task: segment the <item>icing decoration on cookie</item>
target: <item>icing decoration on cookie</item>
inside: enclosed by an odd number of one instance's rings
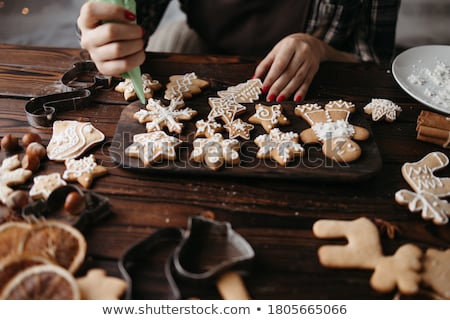
[[[224,98],[224,97],[233,96],[237,102],[242,103],[251,103],[259,99],[259,95],[261,94],[263,85],[260,79],[251,79],[246,82],[239,84],[235,86],[229,87],[224,91],[218,91],[218,96]]]
[[[128,286],[125,280],[115,277],[107,276],[106,271],[102,269],[91,269],[84,277],[80,277],[76,279],[77,284],[80,289],[81,295],[82,300],[116,300],[120,299],[125,292]]]
[[[229,96],[222,98],[209,98],[208,102],[211,108],[211,110],[208,116],[208,119],[212,119],[221,118],[224,123],[227,124],[232,122],[236,116],[246,111],[246,107],[238,103],[233,96]]]
[[[102,166],[97,164],[93,154],[78,160],[72,159],[66,160],[65,163],[66,169],[63,174],[63,178],[67,181],[76,181],[80,184],[85,188],[89,188],[92,183],[94,178],[107,174],[107,169]]]
[[[143,85],[144,95],[146,99],[152,98],[155,92],[162,89],[162,85],[157,80],[153,80],[149,74],[145,73],[141,75]],[[138,97],[132,82],[130,78],[126,78],[125,80],[120,82],[116,85],[115,90],[116,91],[124,94],[125,101],[132,101],[137,99]]]
[[[295,157],[300,156],[304,153],[304,149],[302,147],[298,142],[298,134],[291,132],[283,133],[277,128],[271,130],[269,134],[259,135],[254,141],[259,148],[260,148],[257,153],[257,158],[270,158],[276,161],[281,165],[284,166],[290,161],[294,159]]]
[[[414,294],[418,292],[421,279],[420,273],[421,267],[421,259],[423,255],[421,249],[411,244],[405,244],[398,248],[394,255],[390,256],[384,256],[377,227],[368,219],[363,217],[352,221],[326,220],[319,220],[313,224],[313,232],[316,237],[324,239],[347,238],[347,244],[343,245],[325,245],[320,247],[318,251],[319,260],[322,265],[326,267],[341,268],[355,268],[373,270],[370,281],[371,287],[380,292],[390,292],[397,288],[402,294]]]
[[[228,130],[229,134],[229,138],[231,139],[239,137],[248,140],[250,139],[250,131],[254,129],[254,126],[240,119],[236,119],[233,121],[223,126]]]
[[[282,107],[280,104],[268,106],[261,104],[257,104],[255,107],[255,114],[251,116],[248,120],[249,122],[262,125],[266,132],[270,132],[274,128],[278,126],[282,126],[287,125],[291,122],[282,114]]]
[[[138,158],[143,162],[145,166],[148,166],[163,159],[174,160],[176,159],[176,153],[175,148],[181,145],[182,141],[178,138],[167,135],[164,131],[155,131],[148,133],[138,134],[133,137],[133,143],[125,149],[125,154],[131,157]]]
[[[49,196],[56,188],[67,185],[67,184],[61,177],[60,173],[54,173],[47,175],[42,175],[34,177],[33,181],[34,183],[29,193],[30,197],[34,200],[42,199],[47,200]]]
[[[171,132],[181,133],[183,126],[179,121],[192,119],[198,112],[189,108],[184,108],[184,101],[180,98],[171,100],[169,105],[165,106],[160,100],[156,100],[151,98],[148,102],[146,109],[142,109],[134,114],[134,118],[141,123],[146,123],[146,128],[147,132],[159,131],[167,127],[170,133]]]
[[[180,98],[189,99],[193,97],[193,95],[197,95],[201,93],[202,89],[209,85],[208,81],[200,79],[197,76],[194,72],[183,75],[174,75],[169,78],[169,83],[167,84],[164,99],[171,100],[180,97]]]
[[[47,156],[50,160],[59,161],[63,161],[69,159],[76,158],[83,154],[87,150],[96,144],[102,142],[105,138],[104,134],[93,126],[90,122],[67,121],[55,121],[53,125],[53,133],[50,141],[47,147]]]
[[[17,154],[12,156],[4,159],[0,167],[0,202],[5,204],[8,197],[14,190],[9,187],[18,185],[23,184],[32,176],[32,171],[20,168],[21,164]]]
[[[197,130],[196,129],[195,137],[205,137],[209,138],[213,136],[214,134],[223,130],[223,129],[222,125],[218,123],[213,119],[209,119],[205,120],[201,119],[196,122],[196,126]]]
[[[446,224],[450,215],[450,204],[445,200],[439,198],[444,198],[450,196],[450,178],[446,177],[438,177],[434,175],[434,172],[445,167],[449,164],[449,159],[443,152],[433,152],[428,154],[419,161],[412,163],[406,163],[401,167],[402,174],[405,180],[415,192],[404,189],[400,190],[395,194],[395,198],[398,203],[403,205],[407,205],[411,212],[421,212],[422,218],[426,220],[430,220],[439,225]]]
[[[364,128],[350,124],[348,120],[351,113],[355,111],[355,107],[353,103],[340,100],[335,101],[331,101],[323,107],[316,104],[308,104],[300,105],[295,108],[295,114],[300,117],[306,120],[311,127],[301,132],[300,136],[303,142],[307,144],[322,143],[322,151],[326,157],[339,162],[350,162],[358,159],[361,154],[361,149],[359,145],[352,140],[365,140],[369,138],[369,132]]]
[[[211,170],[217,170],[225,164],[231,165],[235,165],[240,162],[239,151],[240,146],[238,140],[234,139],[224,139],[220,133],[217,133],[210,138],[198,138],[193,141],[194,149],[190,156],[190,160],[199,163],[205,163]]]
[[[396,120],[402,110],[400,107],[393,102],[387,99],[372,99],[371,102],[364,107],[364,112],[367,114],[372,115],[372,121],[379,121],[383,119],[388,122],[392,122]]]

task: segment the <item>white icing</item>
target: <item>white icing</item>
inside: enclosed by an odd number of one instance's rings
[[[66,169],[63,174],[63,179],[67,179],[66,180],[70,177],[79,177],[86,173],[90,173],[94,171],[97,166],[97,164],[93,155],[92,154],[88,156],[78,160],[72,159],[66,161]]]
[[[334,138],[350,138],[354,136],[355,131],[353,126],[344,120],[338,120],[334,122],[323,122],[315,124],[311,127],[318,138],[321,142]]]

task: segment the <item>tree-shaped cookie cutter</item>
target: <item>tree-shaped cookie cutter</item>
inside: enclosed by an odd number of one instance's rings
[[[412,212],[421,212],[421,215],[424,220],[431,220],[438,225],[442,225],[448,222],[450,214],[450,205],[446,200],[441,198],[450,196],[450,178],[446,177],[438,177],[434,175],[434,172],[445,167],[449,164],[449,159],[443,152],[431,152],[417,162],[404,164],[401,169],[403,177],[414,191],[403,189],[396,192],[395,197],[397,203],[408,206],[408,209]]]

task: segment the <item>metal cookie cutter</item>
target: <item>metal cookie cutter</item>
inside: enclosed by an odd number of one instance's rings
[[[187,230],[179,246],[175,249],[173,257],[173,269],[177,276],[185,280],[208,282],[214,281],[219,292],[224,299],[240,300],[251,299],[242,280],[241,275],[246,273],[250,267],[251,263],[255,256],[254,250],[247,241],[243,237],[233,230],[229,222],[221,222],[200,216],[195,216],[190,218]]]
[[[49,196],[47,200],[37,200],[24,207],[21,214],[26,218],[42,218],[40,217],[59,219],[68,223],[80,230],[83,230],[109,215],[111,213],[109,203],[107,198],[91,191],[83,191],[75,185],[68,184],[68,185],[56,188]],[[84,202],[84,210],[76,215],[71,214],[62,209],[67,195],[72,192],[76,192],[80,194]]]
[[[38,128],[45,128],[51,126],[57,112],[75,110],[85,107],[92,101],[92,97],[95,91],[102,88],[110,88],[112,77],[100,75],[93,61],[84,61],[74,64],[73,68],[66,72],[61,79],[62,84],[67,88],[66,92],[59,93],[42,96],[30,99],[25,106],[25,111],[27,120],[31,126]],[[90,76],[90,81],[81,81]]]

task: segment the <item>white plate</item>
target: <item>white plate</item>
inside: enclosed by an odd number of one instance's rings
[[[397,82],[407,93],[420,102],[432,108],[445,113],[450,114],[450,79],[443,84],[438,84],[426,76],[426,70],[434,71],[440,62],[444,64],[449,72],[450,64],[450,46],[438,45],[423,46],[415,47],[407,50],[398,55],[393,62],[392,66],[392,70],[394,77]],[[425,81],[422,83],[414,83],[411,79],[412,74]]]

